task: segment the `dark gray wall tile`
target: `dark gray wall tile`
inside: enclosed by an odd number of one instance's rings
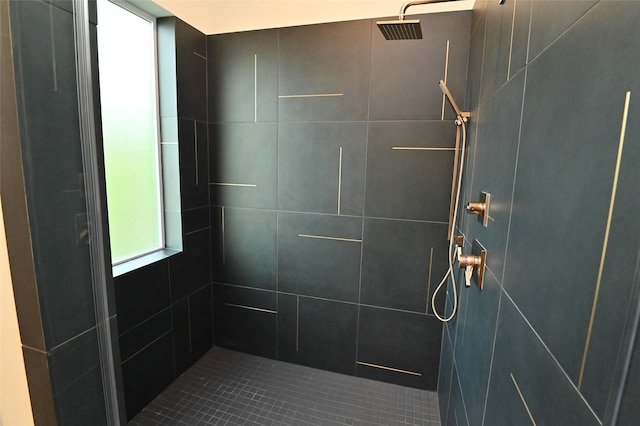
[[[269,358],[276,358],[277,299],[275,292],[250,289],[219,284],[214,284],[214,308],[215,342],[218,346]]]
[[[616,424],[620,426],[632,426],[640,416],[640,405],[637,404],[637,397],[640,393],[640,341],[636,335],[636,340],[634,349],[628,374],[629,379],[626,383],[623,396],[621,402],[618,420]]]
[[[179,118],[188,120],[207,121],[207,81],[206,36],[194,28],[179,19],[175,19],[176,76],[177,90],[177,109]]]
[[[174,339],[174,348],[176,371],[177,376],[181,374],[194,364],[196,360],[212,347],[213,341],[212,317],[213,313],[212,302],[212,287],[208,285],[173,305],[172,312]]]
[[[431,311],[431,295],[446,271],[447,247],[447,225],[406,221],[399,221],[372,219],[365,219],[362,276],[361,302],[365,304],[388,307],[426,313]]]
[[[356,375],[363,377],[390,382],[406,386],[436,391],[437,387],[442,330],[441,324],[436,318],[422,314],[417,314],[363,306],[359,309],[358,336],[358,356],[356,368]],[[361,363],[371,364],[406,371],[403,373],[370,366]]]
[[[277,223],[276,212],[268,211],[224,208],[212,209],[212,235],[213,253],[212,264],[214,281],[245,286],[276,290],[277,250],[276,231]]]
[[[279,31],[279,72],[278,91],[279,121],[357,121],[366,120],[369,89],[370,40],[371,36],[370,20],[355,21],[285,28]],[[340,94],[340,96],[287,98],[281,96],[319,94]]]
[[[393,147],[433,148],[455,148],[455,125],[450,121],[433,121],[429,122],[378,122],[369,124],[369,137],[367,158],[365,216],[373,217],[396,218],[448,222],[454,155],[453,151],[420,151],[394,150]]]
[[[97,331],[93,329],[53,349],[49,354],[49,361],[54,398],[56,406],[58,424],[86,424],[107,425],[107,420],[101,372]]]
[[[623,42],[616,50],[609,47],[617,44],[636,19],[640,19],[640,8],[635,3],[605,2],[594,9],[528,67],[525,102],[507,263],[504,282],[505,287],[573,380],[578,381],[598,276],[619,143],[625,92],[637,84],[629,83],[640,70],[640,62],[625,60],[631,53]],[[580,246],[581,265],[566,262],[564,254],[572,251]],[[559,300],[572,299],[572,304],[563,304],[561,309],[547,303],[548,290]],[[615,22],[619,32],[603,25],[597,26],[601,22]],[[563,120],[556,119],[569,108],[575,112]],[[612,72],[611,64],[625,62],[625,67]],[[533,264],[545,264],[545,269],[534,268]],[[558,93],[571,93],[570,97],[558,96]]]
[[[485,424],[489,425],[508,424],[527,424],[531,422],[522,398],[526,403],[536,424],[565,424],[598,425],[598,421],[563,371],[524,320],[513,304],[507,297],[503,297],[500,309],[494,359],[487,401]]]
[[[456,343],[455,363],[459,376],[460,385],[465,398],[465,405],[470,425],[482,424],[485,401],[489,380],[489,375],[493,354],[493,348],[501,294],[501,289],[497,281],[491,274],[487,273],[482,291],[473,285],[469,289],[463,287],[461,292],[464,297],[464,305],[460,307],[459,328]]]
[[[210,214],[209,211],[209,206],[205,206],[207,207],[202,207],[188,210],[184,210],[181,212],[182,220],[182,229],[185,234],[193,232],[202,230],[209,227]]]
[[[118,309],[118,328],[122,334],[141,322],[166,308],[170,305],[170,291],[168,261],[161,261],[118,277],[115,279],[116,295],[116,301]]]
[[[362,218],[290,213],[279,212],[278,217],[278,290],[293,293],[354,302],[358,301],[359,293],[362,228]],[[326,237],[350,240],[332,240],[318,237]],[[312,237],[300,237],[306,235]]]
[[[184,244],[182,252],[169,258],[169,265],[171,289],[171,300],[174,302],[182,298],[211,281],[210,274],[210,253],[209,255],[210,242],[209,229],[199,231],[184,235]]]
[[[133,357],[122,364],[127,420],[131,420],[139,412],[175,379],[173,351],[173,338],[172,333],[168,333],[149,345]]]
[[[460,203],[461,214],[467,215],[468,224],[465,230],[469,242],[478,239],[491,255],[487,257],[487,265],[499,279],[502,279],[508,234],[517,157],[524,85],[524,72],[511,80],[480,107],[478,117],[478,134],[474,141],[473,174],[469,201],[479,201],[481,192],[491,193],[489,214],[491,218],[487,228],[483,227],[476,216],[468,215],[464,211],[464,200]]]
[[[515,2],[515,14],[513,17],[512,38],[511,45],[511,51],[508,76],[510,78],[514,76],[521,70],[522,70],[527,62],[527,51],[529,47],[529,39],[531,16],[532,0],[521,0]]]
[[[273,123],[224,123],[210,126],[210,157],[209,161],[210,177],[211,204],[235,207],[268,208],[272,209],[276,208],[277,151],[277,125]],[[239,186],[219,185],[220,184],[241,184]]]
[[[357,305],[298,296],[284,295],[279,295],[279,300],[285,300],[279,308],[283,309],[282,315],[286,318],[296,319],[297,328],[293,329],[289,327],[278,335],[279,359],[313,367],[348,374],[354,374],[356,349],[357,315],[358,309]],[[291,312],[294,308],[298,311]]]
[[[154,341],[172,330],[172,314],[170,309],[165,309],[122,334],[119,337],[120,357],[122,362],[126,361],[133,356],[139,351],[143,349]]]
[[[278,206],[279,210],[325,213],[362,215],[364,196],[364,179],[367,132],[366,123],[337,123],[280,123],[278,131]]]
[[[459,376],[455,364],[453,368],[451,386],[450,399],[446,416],[448,424],[459,426],[470,426],[470,425],[466,410],[464,396],[461,390],[458,378]],[[515,424],[527,424],[525,423],[512,423]]]
[[[529,62],[537,56],[572,25],[592,7],[599,2],[597,0],[581,0],[577,1],[545,2],[532,1],[531,24],[531,29],[529,53]]]
[[[470,12],[434,14],[412,16],[411,19],[420,19],[423,36],[423,40],[386,41],[372,20],[372,27],[370,101],[370,120],[440,120],[444,110],[446,119],[455,118],[451,109],[443,103],[443,96],[438,86],[439,80],[446,80],[449,88],[460,105],[464,105],[464,93],[467,63],[469,55],[469,38],[471,15]],[[448,65],[446,64],[447,52],[447,41],[449,44]],[[448,73],[445,79],[445,67]]]
[[[182,209],[187,209],[204,206],[208,205],[209,200],[208,149],[208,143],[207,128],[206,124],[192,120],[179,119],[178,123],[179,147],[180,193]]]
[[[277,121],[278,50],[278,30],[264,30],[229,34],[208,36],[208,54],[209,62],[208,76],[209,122],[232,122]]]
[[[449,405],[453,374],[453,344],[446,329],[444,329],[442,337],[441,351],[439,369],[437,390],[440,419],[442,425],[449,425],[447,416]]]

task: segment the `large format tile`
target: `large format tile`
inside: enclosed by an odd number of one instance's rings
[[[182,209],[189,209],[208,205],[209,197],[208,143],[207,134],[207,128],[206,124],[192,120],[179,119],[178,121],[180,186],[180,196]]]
[[[356,350],[357,319],[358,305],[290,295],[280,294],[278,298],[279,309],[278,318],[278,351],[279,359],[321,369],[353,375],[354,371]]]
[[[431,304],[431,296],[447,269],[447,225],[417,222],[373,219],[365,219],[361,293],[361,302],[365,304],[388,307],[425,313],[432,313]],[[441,308],[444,302],[441,298],[438,304]]]
[[[176,374],[179,375],[186,371],[189,367],[213,345],[213,326],[212,287],[208,285],[172,306],[172,312]]]
[[[279,46],[278,117],[279,121],[360,121],[366,119],[369,88],[370,43],[371,33],[370,25],[368,20],[355,21],[291,27],[279,30]]]
[[[357,302],[359,294],[362,229],[362,218],[290,213],[278,213],[278,290],[280,291],[347,301]]]
[[[215,341],[216,345],[231,349],[264,357],[271,358],[276,358],[277,298],[275,292],[230,286],[221,284],[214,284],[214,309]]]
[[[433,121],[429,122],[377,122],[369,124],[369,137],[367,157],[365,215],[371,217],[396,218],[448,222],[454,154],[456,127],[452,121]],[[419,150],[393,149],[394,148],[414,148]],[[445,148],[445,150],[427,150],[431,148]]]
[[[577,390],[518,311],[506,295],[502,300],[499,316],[497,336],[488,394],[484,425],[504,425],[529,424],[533,421],[538,424],[596,425],[600,424]]]
[[[169,266],[171,289],[171,295],[172,303],[182,298],[211,281],[210,274],[210,257],[209,253],[210,245],[210,237],[208,229],[198,231],[184,235],[184,244],[182,252],[169,258]]]
[[[237,207],[268,208],[272,209],[276,207],[277,151],[277,123],[225,123],[210,125],[209,137],[210,201],[212,205]]]
[[[276,212],[270,211],[224,208],[212,208],[212,265],[214,281],[252,287],[276,290],[277,264],[277,223]]]
[[[438,86],[439,80],[446,80],[447,85],[455,97],[459,105],[463,105],[467,64],[469,53],[469,37],[471,18],[471,12],[461,12],[412,16],[411,19],[419,19],[424,37],[420,40],[386,41],[376,26],[375,20],[371,22],[372,40],[371,51],[370,120],[441,120],[443,115],[448,119],[455,118],[450,107],[443,102],[443,95]]]
[[[509,227],[518,147],[524,83],[524,73],[521,73],[510,81],[480,107],[477,124],[478,130],[477,138],[474,140],[473,173],[471,180],[470,199],[461,199],[460,215],[465,215],[468,222],[465,233],[469,243],[476,238],[487,250],[487,265],[499,279],[502,279]],[[465,214],[464,205],[470,201],[479,201],[481,192],[490,192],[490,219],[487,227],[483,227],[476,216]]]
[[[118,316],[118,326],[120,333],[124,333],[136,325],[166,308],[170,305],[170,290],[168,261],[161,261],[115,278],[116,301]]]
[[[207,54],[206,50],[207,40],[206,36],[181,20],[175,18],[175,37],[176,59],[177,107],[179,119],[194,120],[201,122],[207,122]]]
[[[232,122],[277,121],[278,43],[278,30],[263,30],[238,33],[214,35],[207,38],[207,55],[209,59],[208,81],[209,85],[209,122]]]
[[[618,153],[626,91],[635,89],[638,85],[632,83],[640,70],[640,64],[631,47],[640,41],[636,32],[629,32],[640,17],[640,6],[634,2],[604,2],[593,9],[528,67],[526,87],[527,98],[524,109],[508,254],[506,264],[504,285],[520,308],[574,382],[578,383],[597,284]],[[616,306],[599,307],[610,314],[606,320],[622,326],[625,314]],[[601,345],[617,346],[617,340],[611,335],[602,337]],[[636,259],[620,258],[620,266],[633,264]],[[594,404],[605,399],[604,395],[592,396],[589,401]],[[610,375],[611,367],[598,365],[604,376]],[[574,262],[573,253],[580,249],[580,262]],[[624,67],[611,68],[616,63],[625,63]],[[559,302],[549,304],[550,298]],[[566,92],[571,96],[557,96]]]
[[[364,306],[359,309],[358,336],[358,356],[356,370],[357,376],[423,389],[435,391],[437,388],[442,330],[442,324],[432,316]]]
[[[280,123],[278,133],[278,206],[279,210],[325,213],[362,215],[364,196],[364,179],[367,132],[366,123],[337,123]]]

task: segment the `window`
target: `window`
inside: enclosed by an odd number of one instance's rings
[[[114,265],[145,255],[164,248],[164,234],[158,114],[155,19],[129,6],[107,0],[98,0],[98,49],[107,200],[112,257]]]

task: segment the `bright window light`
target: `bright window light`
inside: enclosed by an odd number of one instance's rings
[[[163,215],[159,145],[158,136],[158,103],[156,74],[155,21],[125,8],[108,0],[98,0],[98,45],[101,105],[110,239],[113,263],[117,264],[164,248]]]

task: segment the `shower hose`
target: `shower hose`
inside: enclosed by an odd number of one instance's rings
[[[448,268],[444,276],[435,290],[431,299],[431,304],[434,314],[440,321],[445,323],[451,321],[456,315],[458,308],[458,294],[453,265],[457,257],[459,249],[454,238],[460,199],[462,178],[464,168],[466,149],[466,126],[462,117],[458,117],[456,121],[458,135],[462,131],[462,143],[460,147],[460,159],[459,172],[457,178],[457,186],[455,198],[453,217],[453,222],[450,230],[448,252]],[[442,288],[446,288],[446,284],[449,277],[451,277],[453,296],[453,309],[449,317],[440,316],[436,308],[436,299],[437,295]]]

